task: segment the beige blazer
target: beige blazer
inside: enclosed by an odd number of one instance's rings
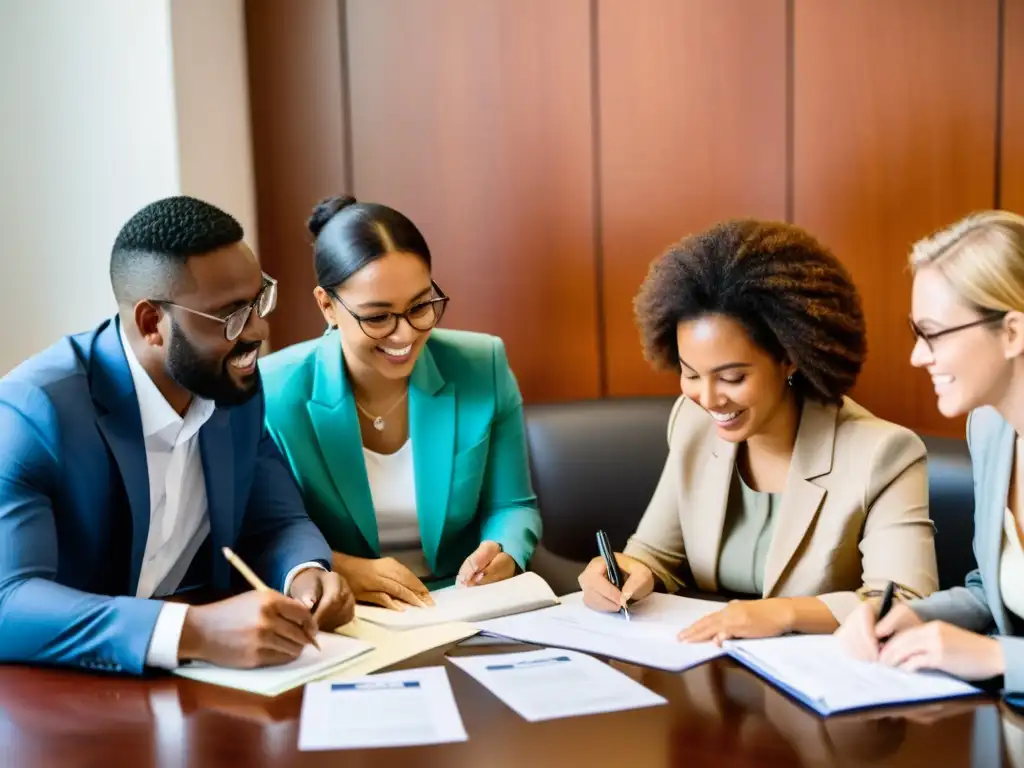
[[[938,588],[933,526],[929,517],[926,454],[922,441],[910,430],[877,418],[848,398],[841,407],[809,401],[803,407],[794,450],[765,565],[763,597],[818,596],[841,622],[865,596],[884,590],[890,579],[899,586],[898,597],[926,596]],[[695,403],[681,396],[671,412],[668,429],[669,453],[660,481],[635,534],[630,538],[624,553],[647,564],[671,593],[687,586],[717,592],[717,570],[729,492],[738,445],[719,438],[709,415]]]

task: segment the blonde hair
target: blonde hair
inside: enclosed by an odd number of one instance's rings
[[[941,272],[961,298],[979,310],[993,312],[1024,311],[1024,217],[1005,211],[983,211],[972,214],[916,243],[910,255],[910,265],[915,272],[924,266],[933,266]]]

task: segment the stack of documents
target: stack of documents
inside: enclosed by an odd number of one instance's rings
[[[976,687],[944,674],[927,672],[911,673],[875,663],[853,660],[841,647],[833,635],[795,635],[786,637],[728,642],[729,655],[820,714],[828,715],[860,709],[916,703],[975,695],[981,692]]]
[[[424,608],[410,607],[400,611],[371,606],[356,605],[356,617],[392,629],[409,629],[450,622],[473,622],[530,611],[558,604],[558,599],[547,583],[535,573],[528,572],[507,580],[486,585],[469,587],[450,587],[430,593],[436,605]]]
[[[575,649],[669,671],[681,671],[725,654],[724,650],[711,643],[689,644],[677,642],[678,632],[705,615],[722,609],[722,603],[660,594],[653,594],[629,608],[630,620],[619,614],[592,611],[582,603],[582,592],[563,597],[560,605],[531,613],[478,622],[477,626],[482,632],[529,643]]]
[[[228,668],[199,662],[183,665],[173,670],[174,675],[267,696],[276,696],[289,690],[322,677],[346,662],[369,652],[374,648],[367,642],[335,634],[320,632],[317,636],[320,651],[310,645],[305,647],[299,657],[291,662],[282,665],[253,669],[242,669]]]
[[[444,667],[429,667],[357,678],[347,682],[318,682],[306,686],[301,714],[299,737],[299,750],[348,749],[421,745],[466,741],[467,735]]]
[[[450,657],[449,661],[464,670],[525,719],[532,722],[557,718],[627,710],[664,704],[666,700],[620,672],[590,656],[572,651],[543,650],[508,654]]]

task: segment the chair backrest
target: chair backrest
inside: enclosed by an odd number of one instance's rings
[[[621,550],[630,534],[634,531],[652,495],[668,453],[666,429],[674,397],[652,397],[593,400],[567,403],[529,405],[524,409],[533,480],[544,525],[542,545],[545,551],[581,567],[596,554],[595,531],[605,529],[615,549]],[[964,575],[975,566],[972,548],[973,526],[973,480],[965,441],[945,438],[924,438],[929,451],[929,478],[931,515],[937,530],[936,537],[941,589],[963,584]]]
[[[929,504],[930,515],[936,528],[935,539],[939,570],[940,590],[964,585],[965,575],[977,566],[973,550],[974,520],[974,492],[971,461],[965,440],[951,438],[923,437],[928,452]]]

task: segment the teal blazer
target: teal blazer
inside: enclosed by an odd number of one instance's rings
[[[985,407],[971,413],[968,420],[967,439],[971,455],[974,484],[974,551],[978,567],[967,575],[965,586],[937,592],[919,601],[907,603],[924,621],[941,620],[972,631],[994,634],[1002,645],[1006,667],[1003,683],[1003,694],[1015,699],[1024,695],[1024,627],[1002,601],[999,582],[999,572],[1002,547],[1004,514],[1013,467],[1015,430],[995,409]]]
[[[412,439],[417,509],[424,555],[438,584],[455,576],[466,557],[484,540],[495,540],[525,570],[540,536],[541,521],[530,477],[520,393],[500,338],[469,332],[435,329],[424,346],[412,372],[409,393],[409,432]],[[333,550],[358,557],[380,557],[378,530],[364,459],[358,415],[338,336],[333,333],[268,355],[260,364],[265,394],[267,427],[299,483],[309,515],[319,527]]]

